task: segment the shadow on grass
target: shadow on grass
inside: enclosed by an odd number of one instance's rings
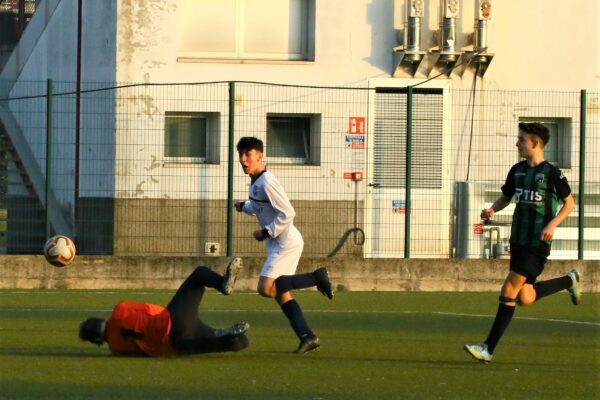
[[[31,357],[64,357],[68,358],[72,357],[95,358],[104,358],[112,356],[108,354],[95,353],[82,351],[60,350],[43,350],[21,349],[0,349],[0,355],[18,356]]]
[[[178,399],[207,398],[214,399],[240,398],[242,393],[226,390],[211,390],[204,388],[161,387],[156,385],[149,386],[136,384],[116,383],[109,385],[104,384],[100,386],[92,384],[49,382],[35,382],[23,380],[8,380],[0,379],[0,385],[3,389],[2,398],[9,398],[22,399],[26,398],[37,399],[107,399],[111,398],[130,399]]]
[[[400,364],[407,368],[450,369],[462,368],[460,369],[481,369],[481,371],[500,370],[507,370],[512,371],[516,368],[527,368],[538,369],[542,371],[546,370],[550,372],[557,370],[557,364],[553,362],[529,362],[502,360],[496,360],[489,364],[480,363],[472,359],[468,354],[463,352],[462,349],[457,349],[457,354],[464,353],[464,360],[435,359],[431,358],[427,359],[423,359],[402,357],[371,357],[351,356],[347,354],[340,356],[336,356],[326,355],[318,351],[307,354],[299,355],[286,352],[258,351],[244,353],[244,357],[258,357],[265,358],[272,355],[274,359],[284,359],[289,362],[293,362],[294,359],[300,359],[304,360],[311,359],[315,362],[328,362],[334,365],[338,363],[351,363],[357,366],[363,363],[368,363],[389,364],[391,368],[398,368]],[[591,373],[598,367],[592,364],[584,364],[575,365],[566,365],[559,371],[569,371],[574,372]]]

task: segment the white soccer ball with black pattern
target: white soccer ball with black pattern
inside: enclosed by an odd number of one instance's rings
[[[44,247],[44,256],[49,263],[56,267],[64,267],[70,264],[74,260],[76,253],[76,248],[73,242],[69,237],[61,235],[57,235],[49,238]]]

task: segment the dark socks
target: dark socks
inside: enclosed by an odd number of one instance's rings
[[[489,353],[492,354],[498,342],[502,336],[505,330],[509,324],[513,316],[515,310],[515,306],[509,306],[503,303],[500,303],[498,309],[497,314],[487,339],[486,338],[485,344],[487,344]]]
[[[571,278],[568,276],[564,276],[562,277],[534,283],[533,287],[536,292],[536,301],[537,301],[546,296],[551,295],[560,291],[570,288],[573,284]]]
[[[304,318],[303,313],[298,303],[293,299],[288,301],[280,306],[282,310],[290,322],[291,325],[298,338],[301,338],[307,335],[313,335],[313,333],[308,326]]]
[[[311,273],[307,273],[295,275],[285,275],[278,277],[275,281],[277,292],[278,294],[282,294],[295,289],[302,289],[315,286],[317,282],[314,273],[310,272]]]

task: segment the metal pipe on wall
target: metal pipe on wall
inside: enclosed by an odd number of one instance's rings
[[[421,32],[421,20],[423,13],[422,1],[418,0],[407,2],[407,17],[404,40],[404,46],[406,51],[412,53],[420,51]],[[414,54],[410,54],[414,58]]]
[[[456,37],[456,20],[459,10],[458,0],[443,0],[441,4],[442,10],[441,9],[440,40],[440,49],[442,53],[455,53]]]
[[[476,8],[475,13],[476,17],[474,29],[475,29],[474,34],[475,34],[474,41],[474,49],[475,53],[485,52],[485,51],[488,46],[488,22],[491,18],[491,0],[476,0]],[[476,61],[485,61],[485,56],[479,56]]]
[[[398,52],[400,57],[396,65],[394,76],[402,75],[411,77],[414,76],[425,55],[425,51],[421,51],[421,20],[424,15],[424,0],[407,0],[406,5],[406,17],[404,27],[403,45],[394,48],[394,51]]]

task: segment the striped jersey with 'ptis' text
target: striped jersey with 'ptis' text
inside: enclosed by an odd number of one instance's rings
[[[566,178],[560,169],[545,161],[531,168],[525,160],[514,165],[509,172],[505,183],[501,189],[504,195],[510,198],[514,196],[516,204],[512,222],[510,242],[511,246],[526,246],[535,254],[546,257],[550,254],[551,241],[540,241],[541,231],[556,215],[559,201],[571,195],[571,190]]]

